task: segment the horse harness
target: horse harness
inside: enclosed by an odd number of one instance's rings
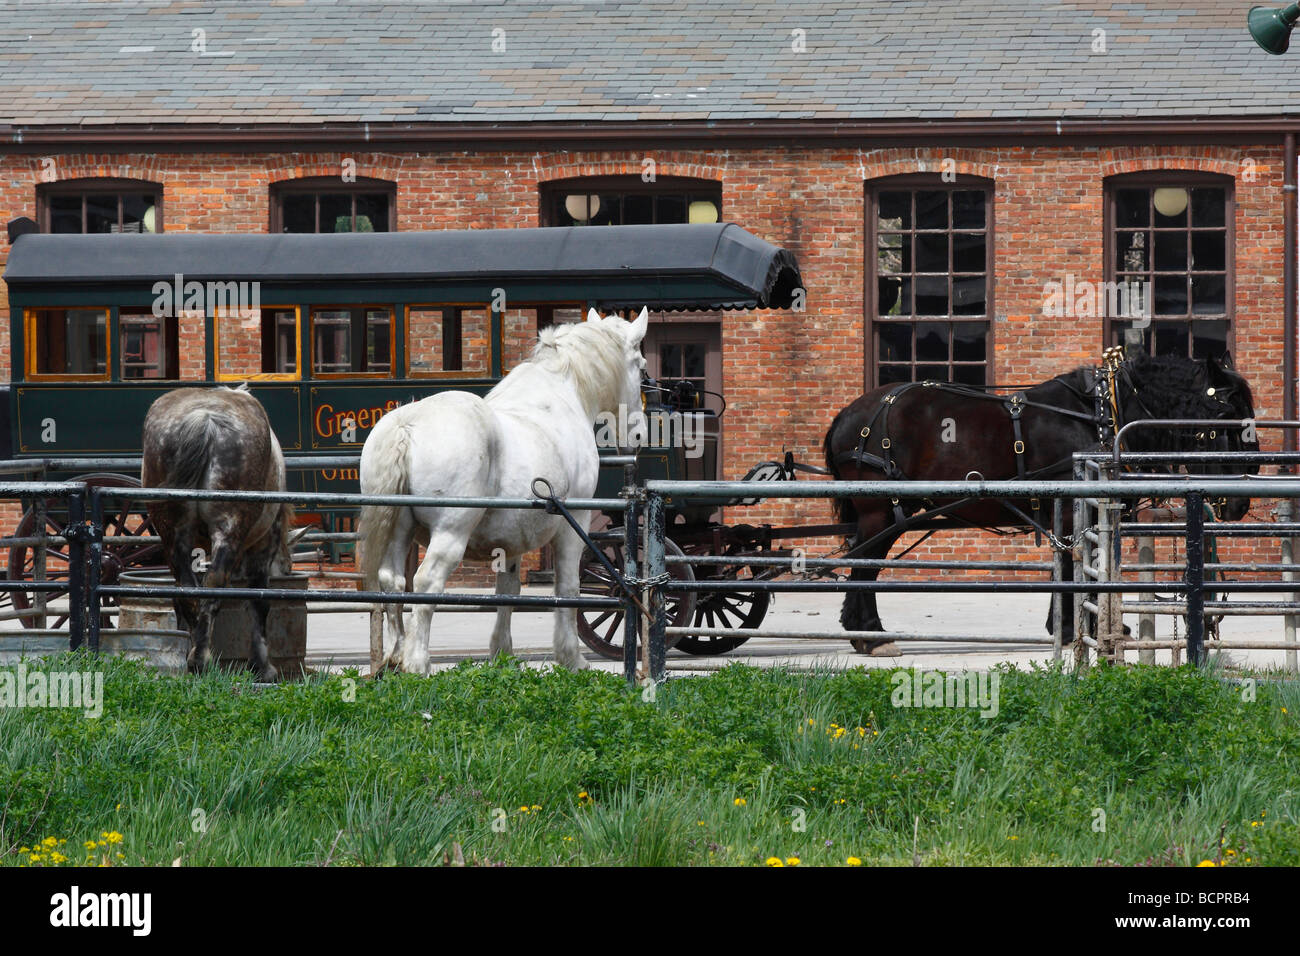
[[[1013,434],[1012,449],[1017,470],[1016,480],[1029,480],[1055,471],[1072,461],[1072,456],[1031,471],[1026,466],[1027,450],[1022,427],[1022,414],[1027,407],[1037,408],[1096,425],[1099,447],[1105,448],[1112,442],[1120,427],[1116,377],[1123,374],[1136,397],[1137,390],[1120,363],[1120,349],[1107,349],[1101,369],[1095,370],[1093,384],[1084,392],[1064,382],[1059,383],[1085,400],[1091,392],[1094,410],[1090,413],[1031,400],[1020,390],[1006,396],[993,395],[974,387],[930,381],[904,383],[894,387],[882,398],[872,418],[860,431],[856,449],[838,454],[833,461],[836,466],[849,462],[881,472],[887,480],[909,481],[890,453],[893,446],[889,433],[889,415],[899,397],[916,388],[929,388],[980,400],[1000,402],[1004,405],[1011,421]],[[975,499],[968,497],[938,507],[929,499],[921,499],[928,507],[909,516],[900,498],[891,498],[894,525],[855,547],[850,553],[865,550],[876,542],[929,519],[945,516]],[[1030,515],[1010,500],[999,499],[1002,506],[1034,529],[1037,538],[1044,536],[1057,545],[1055,535],[1039,520],[1040,504],[1038,498],[1030,498]],[[880,438],[880,455],[869,451],[867,445],[873,432]]]

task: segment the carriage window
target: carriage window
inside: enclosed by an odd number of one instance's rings
[[[176,316],[156,317],[149,311],[133,311],[121,310],[119,314],[119,373],[122,380],[175,379],[179,377],[178,322]]]
[[[873,192],[875,256],[869,264],[874,300],[870,305],[876,364],[876,384],[927,380],[948,381],[977,385],[986,384],[991,350],[990,305],[992,189],[959,184],[918,188],[880,188]]]
[[[313,372],[318,374],[383,375],[391,372],[393,347],[392,334],[392,312],[390,308],[358,307],[359,308],[313,309],[311,315],[312,328]]]
[[[298,309],[265,306],[258,309],[220,311],[215,315],[217,376],[218,380],[294,380],[298,378]]]
[[[28,354],[27,368],[29,377],[54,376],[73,376],[85,378],[107,378],[108,334],[108,309],[35,309],[26,311]]]
[[[435,376],[447,373],[470,377],[483,377],[490,374],[489,315],[487,309],[456,306],[439,307],[412,307],[407,312],[408,357],[409,373],[412,377]]]
[[[381,180],[360,179],[355,183],[342,183],[338,178],[320,177],[275,184],[271,188],[271,232],[294,233],[386,232],[395,230],[395,185]]]
[[[162,186],[144,181],[105,179],[86,179],[39,185],[38,190],[38,217],[43,231],[50,233],[150,233],[162,231]]]
[[[1228,181],[1184,179],[1152,182],[1149,177],[1121,177],[1112,183],[1107,195],[1110,227],[1106,293],[1098,304],[1106,318],[1110,343],[1142,348],[1151,354],[1202,358],[1227,352],[1232,309],[1232,195]]]
[[[597,179],[567,180],[543,185],[543,225],[556,226],[711,223],[720,221],[722,210],[721,184],[713,181],[683,177],[659,177],[652,183],[643,182],[639,176],[616,176]]]

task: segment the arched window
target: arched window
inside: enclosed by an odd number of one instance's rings
[[[1106,179],[1105,232],[1105,294],[1098,296],[1098,307],[1105,314],[1105,339],[1108,344],[1143,348],[1150,353],[1197,357],[1222,354],[1231,348],[1234,272],[1233,224],[1234,220],[1233,180],[1229,176],[1183,171],[1157,171],[1114,176]]]
[[[150,233],[163,231],[163,185],[143,180],[92,177],[41,184],[37,186],[38,221],[41,231],[49,233]]]
[[[938,174],[889,176],[867,183],[866,321],[868,366],[865,378],[868,387],[898,382],[931,380],[986,385],[993,350],[991,318],[993,314],[993,181],[962,175],[950,183]]]
[[[270,231],[296,233],[381,232],[396,231],[396,183],[358,176],[354,182],[347,182],[338,176],[295,179],[272,184],[270,188]]]

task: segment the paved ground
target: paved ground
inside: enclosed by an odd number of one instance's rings
[[[735,660],[758,666],[792,664],[803,667],[918,666],[929,668],[984,669],[1008,660],[1020,666],[1052,660],[1051,647],[1020,643],[989,645],[923,642],[900,644],[903,657],[875,658],[856,653],[845,640],[755,639],[726,655],[702,658],[670,650],[668,665],[674,671],[712,670]],[[1048,601],[1042,595],[931,595],[883,594],[879,599],[882,618],[892,632],[1033,638],[1043,637]],[[308,663],[315,668],[368,665],[368,618],[364,613],[312,614],[309,631]],[[446,667],[468,658],[485,660],[493,619],[491,614],[439,610],[435,612],[430,651],[433,667]],[[840,595],[806,595],[775,594],[764,628],[832,632],[838,630]],[[516,655],[539,666],[550,661],[552,625],[551,613],[515,612],[512,630]],[[1224,639],[1282,641],[1283,626],[1281,617],[1232,617],[1221,628]],[[1282,666],[1284,658],[1282,651],[1232,651],[1233,658],[1254,667]],[[1171,637],[1173,617],[1158,619],[1157,637]],[[593,666],[620,671],[621,665],[587,653]],[[549,589],[525,588],[523,593],[549,594]],[[1159,662],[1169,661],[1169,651],[1157,651]],[[1179,620],[1179,635],[1186,634]]]

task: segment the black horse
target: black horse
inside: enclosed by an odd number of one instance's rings
[[[1253,400],[1248,383],[1232,369],[1230,357],[1200,361],[1175,357],[1148,357],[1144,353],[1102,369],[1080,368],[1008,396],[965,386],[930,382],[883,386],[865,394],[837,414],[824,439],[825,462],[834,478],[852,480],[964,480],[974,471],[986,480],[1071,478],[1073,453],[1107,447],[1122,424],[1140,419],[1254,419]],[[838,518],[857,525],[849,554],[856,558],[884,558],[905,531],[937,528],[1052,529],[1052,500],[902,499],[837,499]],[[1252,429],[1226,427],[1222,429],[1168,428],[1136,429],[1123,437],[1126,451],[1259,450]],[[883,631],[874,592],[850,591],[844,601],[840,621],[846,630]],[[1216,501],[1217,517],[1238,521],[1249,509],[1249,498]],[[853,641],[859,651],[889,654],[897,652],[883,641]],[[1067,642],[1073,634],[1073,601],[1062,600]],[[851,580],[875,581],[878,569],[854,569]],[[1200,472],[1227,473],[1229,466],[1199,467]],[[1065,534],[1071,533],[1072,511],[1067,501]],[[1066,551],[1066,580],[1072,575],[1072,560]]]

